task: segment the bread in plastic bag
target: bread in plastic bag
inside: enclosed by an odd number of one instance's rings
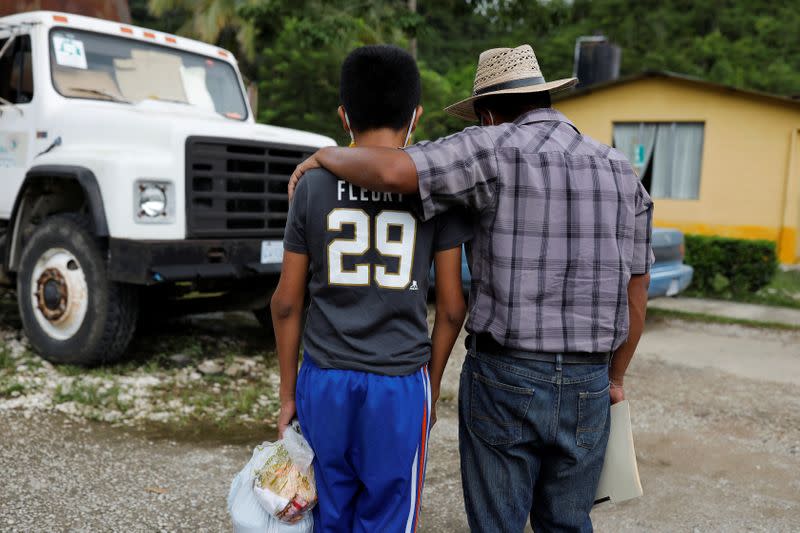
[[[294,524],[288,524],[269,514],[262,506],[254,494],[251,476],[253,464],[252,460],[240,471],[233,481],[228,497],[228,510],[232,521],[234,533],[312,533],[314,523],[312,514],[308,513],[298,522]]]
[[[235,533],[311,533],[313,529],[313,518],[311,512],[306,512],[299,521],[291,524],[283,522],[268,511],[256,493],[254,483],[254,471],[264,464],[265,450],[275,444],[265,443],[255,449],[249,461],[233,480],[227,499],[228,509]]]
[[[285,522],[294,522],[302,515],[307,514],[317,502],[317,495],[312,464],[314,455],[309,445],[300,432],[299,424],[295,422],[285,431],[282,439],[271,444],[267,443],[257,448],[254,453],[254,467],[252,471],[253,489],[256,497],[267,512]]]

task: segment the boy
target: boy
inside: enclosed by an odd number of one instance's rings
[[[308,173],[297,189],[290,210],[284,241],[285,250],[281,278],[271,303],[281,373],[279,430],[281,434],[296,413],[304,434],[316,454],[314,464],[319,503],[314,512],[316,531],[408,532],[416,529],[425,471],[428,432],[435,419],[435,405],[444,368],[464,320],[465,306],[461,285],[461,245],[472,237],[471,226],[458,213],[423,222],[414,215],[414,197],[377,193],[351,186],[331,173],[320,169]],[[393,46],[366,46],[353,51],[342,65],[339,115],[355,146],[404,147],[421,114],[419,73],[411,55]],[[432,339],[428,339],[426,298],[431,260],[435,261],[437,310]],[[299,377],[296,372],[308,268],[311,299],[304,336],[304,361]]]

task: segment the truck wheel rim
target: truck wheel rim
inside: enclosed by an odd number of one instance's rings
[[[31,277],[31,293],[33,313],[38,324],[49,337],[59,340],[66,340],[75,335],[81,327],[88,308],[88,287],[85,275],[80,264],[73,254],[62,248],[49,249],[39,257]]]

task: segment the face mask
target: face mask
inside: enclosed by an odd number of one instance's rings
[[[411,135],[415,120],[416,116],[416,107],[412,113],[411,119],[408,128],[402,148],[407,147]],[[352,129],[350,125],[349,118],[345,110],[344,114],[346,123],[348,127],[348,130],[351,140],[349,147],[354,147],[356,144],[354,139],[354,135]]]
[[[412,113],[411,119],[409,125],[407,133],[404,141],[403,148],[404,148],[409,145],[408,144],[412,131],[412,130],[416,116],[416,108],[415,108]]]
[[[349,147],[354,147],[355,145],[354,135],[352,129],[350,125],[349,118],[345,110],[344,117],[345,115],[345,120],[348,127],[348,132],[350,136],[351,140]]]

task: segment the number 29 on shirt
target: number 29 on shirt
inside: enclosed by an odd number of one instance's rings
[[[353,238],[340,238],[332,240],[328,246],[328,281],[330,285],[357,286],[369,286],[373,264],[357,263],[350,269],[344,269],[344,256],[361,257],[369,250],[371,240],[370,235],[373,222],[375,231],[375,248],[383,257],[394,257],[398,259],[397,272],[389,272],[385,265],[374,265],[374,279],[378,287],[392,289],[406,289],[411,281],[416,235],[416,220],[409,212],[388,210],[381,211],[373,220],[366,212],[360,209],[337,208],[328,213],[327,228],[329,232],[340,232],[346,224],[354,227]],[[390,230],[393,227],[399,228],[400,239],[390,239]]]

